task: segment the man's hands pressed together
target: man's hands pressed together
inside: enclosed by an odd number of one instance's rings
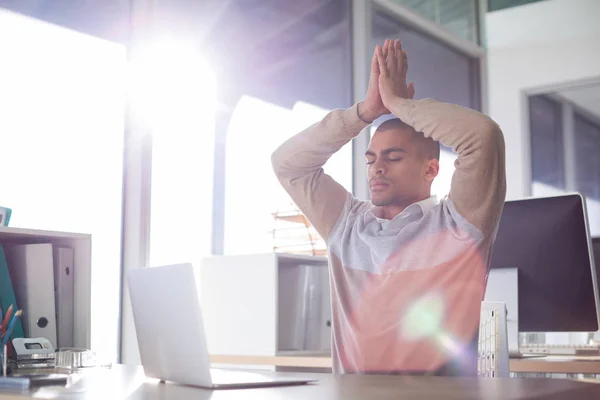
[[[383,47],[377,45],[374,54],[371,66],[371,71],[369,83],[366,96],[364,101],[360,103],[358,109],[359,117],[366,122],[372,122],[379,117],[390,113],[390,108],[395,103],[395,99],[400,98],[412,99],[414,95],[414,84],[406,85],[406,76],[408,68],[408,64],[406,52],[402,50],[402,48],[400,40],[386,40]]]
[[[373,57],[371,65],[370,77],[365,100],[359,104],[358,111],[360,118],[367,122],[371,122],[383,115],[389,114],[390,112],[383,104],[379,91],[379,76],[380,74],[377,53],[382,48],[377,44]],[[387,39],[382,50],[383,54],[387,54],[388,50],[388,41]]]
[[[388,45],[387,57],[379,47],[376,49],[379,71],[379,90],[383,104],[388,110],[392,109],[398,98],[403,99],[413,99],[415,91],[413,83],[407,84],[406,80],[408,68],[408,61],[406,52],[402,50],[402,46],[400,40],[396,40]]]

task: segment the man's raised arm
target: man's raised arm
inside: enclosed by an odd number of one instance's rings
[[[419,132],[453,149],[458,155],[452,180],[450,198],[457,212],[487,236],[493,233],[501,214],[506,193],[505,158],[505,147],[503,135],[498,125],[490,118],[479,112],[453,104],[439,102],[431,99],[419,100],[410,100],[414,94],[414,88],[406,83],[407,57],[401,46],[400,41],[396,41],[390,48],[386,57],[379,51],[378,58],[381,72],[380,81],[380,91],[384,104],[399,118]]]
[[[378,86],[379,71],[376,54],[374,54],[371,67],[371,75],[365,100],[345,110],[334,110],[327,114],[324,119],[301,132],[282,144],[272,155],[272,164],[279,181],[321,236],[326,240],[341,213],[343,206],[349,194],[343,187],[324,172],[323,167],[327,160],[344,145],[356,136],[375,119],[390,112],[383,106]],[[387,52],[387,47],[381,51]]]
[[[324,119],[301,132],[282,144],[272,155],[272,164],[279,181],[300,209],[325,240],[338,218],[347,199],[348,193],[343,187],[330,176],[324,173],[323,167],[327,160],[344,145],[360,133],[362,129],[368,125],[358,117],[357,104],[346,110],[334,110],[327,114]]]

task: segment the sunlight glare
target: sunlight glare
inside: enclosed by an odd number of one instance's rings
[[[419,298],[409,309],[403,319],[402,329],[402,333],[404,337],[412,339],[418,339],[435,337],[440,333],[444,312],[444,305],[442,297],[438,294],[433,294]]]
[[[217,87],[215,73],[204,59],[182,43],[162,41],[148,46],[133,57],[130,79],[133,101],[138,116],[152,134],[152,181],[151,208],[150,265],[157,265],[182,262],[200,263],[201,259],[210,254],[211,242],[212,196],[208,195],[213,186],[214,150]]]
[[[192,120],[196,119],[198,113],[214,112],[216,97],[216,78],[214,72],[206,61],[199,55],[179,43],[158,42],[141,50],[130,64],[130,93],[142,116],[151,127],[160,129],[165,127],[184,126]]]

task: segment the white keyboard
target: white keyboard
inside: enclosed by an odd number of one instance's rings
[[[519,353],[524,354],[551,355],[579,355],[583,356],[587,355],[589,356],[600,355],[600,344],[528,344],[519,346]]]

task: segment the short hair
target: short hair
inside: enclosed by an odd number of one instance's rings
[[[414,128],[398,118],[393,118],[387,120],[380,124],[377,130],[396,129],[412,131],[413,140],[417,140],[419,146],[423,152],[423,155],[429,158],[436,158],[439,162],[440,156],[440,143],[429,137],[425,137],[422,132],[417,132]]]

